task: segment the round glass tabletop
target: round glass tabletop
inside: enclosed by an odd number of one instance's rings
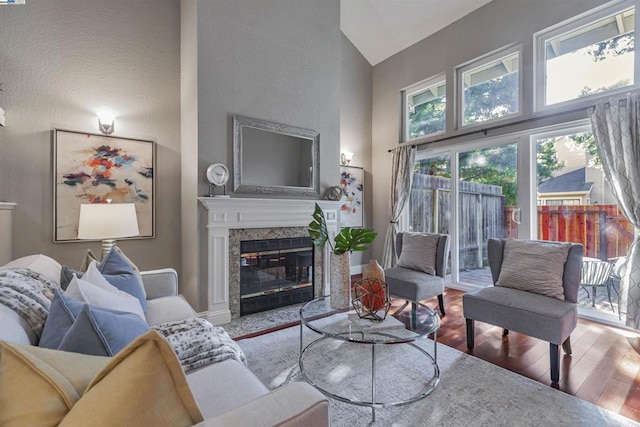
[[[300,309],[300,318],[304,325],[316,332],[332,338],[353,342],[377,344],[391,344],[412,342],[424,338],[437,331],[440,325],[440,319],[436,312],[427,306],[415,302],[415,312],[410,307],[398,313],[396,318],[389,311],[383,321],[378,321],[360,318],[354,309],[350,311],[338,310],[331,307],[330,297],[321,297],[308,302]]]

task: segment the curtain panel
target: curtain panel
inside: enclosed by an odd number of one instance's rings
[[[398,231],[398,220],[409,199],[414,171],[415,157],[416,149],[409,145],[394,148],[392,151],[392,170],[389,209],[389,223],[386,234],[383,256],[383,267],[388,268],[393,267],[397,262],[397,254],[395,244],[396,236]]]
[[[621,282],[621,302],[619,310],[626,311],[626,325],[640,330],[640,241],[638,234],[640,226],[640,125],[638,112],[640,105],[640,93],[630,93],[623,99],[612,98],[607,102],[600,102],[588,110],[596,143],[605,175],[612,187],[620,208],[626,218],[636,228],[636,236],[627,256],[626,270]]]

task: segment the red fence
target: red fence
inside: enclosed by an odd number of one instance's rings
[[[545,240],[582,243],[585,249],[585,256],[603,259],[608,259],[625,256],[634,239],[634,228],[623,216],[617,205],[579,205],[575,206],[539,206],[537,211],[538,219],[538,239]],[[511,212],[516,208],[506,207],[506,218],[507,236],[517,237],[517,225],[511,221]]]

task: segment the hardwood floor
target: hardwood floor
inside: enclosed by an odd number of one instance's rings
[[[640,421],[640,341],[640,334],[582,319],[579,319],[578,324],[571,336],[573,355],[568,356],[561,352],[561,379],[556,388],[636,421]],[[511,331],[507,337],[503,337],[501,328],[476,321],[475,349],[468,352],[466,345],[466,332],[462,306],[462,296],[464,292],[447,288],[444,295],[446,316],[441,318],[441,326],[438,332],[438,342],[530,378],[544,384],[551,385],[549,367],[549,343]],[[422,302],[437,310],[437,298],[432,298]]]

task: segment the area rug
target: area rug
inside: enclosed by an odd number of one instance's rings
[[[437,360],[440,372],[439,384],[428,397],[408,405],[376,409],[376,426],[529,426],[551,425],[558,426],[636,426],[640,424],[587,402],[446,346],[437,345]],[[353,399],[368,400],[371,396],[370,372],[371,368],[371,353],[369,345],[350,343],[329,339],[317,344],[305,353],[305,371],[312,380],[333,391]],[[247,358],[248,367],[270,390],[292,381],[303,381],[298,365],[300,346],[300,327],[289,328],[238,341]],[[402,345],[376,346],[377,368],[377,391],[379,399],[400,400],[414,395],[428,383],[425,373],[433,373],[433,364],[416,349]],[[330,399],[330,413],[332,426],[371,426],[371,408],[346,404]],[[320,336],[305,328],[303,338],[304,346]],[[417,345],[433,353],[433,341],[424,339]]]

